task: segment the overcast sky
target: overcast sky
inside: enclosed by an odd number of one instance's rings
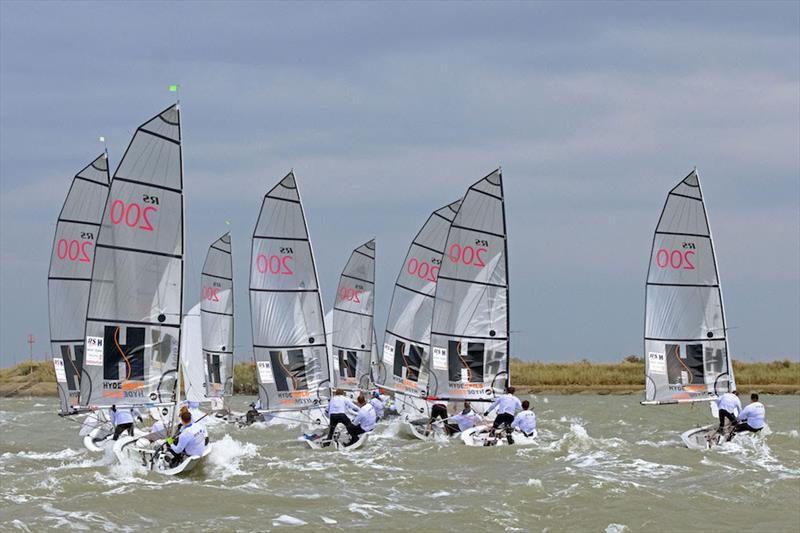
[[[717,250],[733,357],[747,359],[800,358],[800,8],[798,2],[621,4],[377,3],[56,3],[0,3],[0,170],[2,174],[0,284],[0,367],[28,356],[27,333],[35,334],[38,359],[48,351],[47,270],[55,221],[74,173],[102,151],[98,135],[108,138],[111,166],[115,168],[136,126],[173,102],[168,84],[181,83],[188,249],[187,305],[199,298],[199,273],[207,245],[231,226],[236,276],[236,351],[243,361],[252,354],[247,289],[250,238],[263,194],[294,167],[305,204],[326,306],[330,307],[341,270],[353,247],[377,237],[377,329],[381,338],[393,283],[409,244],[429,212],[460,197],[472,182],[502,165],[507,199],[511,295],[512,354],[529,360],[615,360],[642,351],[644,285],[652,235],[667,192],[696,165],[699,170]]]

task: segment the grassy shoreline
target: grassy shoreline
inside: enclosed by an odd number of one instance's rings
[[[593,394],[613,394],[626,395],[643,393],[644,362],[641,358],[630,356],[620,363],[595,363],[585,360],[573,363],[547,363],[527,362],[514,358],[511,363],[512,381],[520,393]],[[738,387],[742,392],[756,391],[774,394],[800,394],[800,363],[787,360],[753,363],[735,362],[734,369]],[[25,362],[10,368],[0,370],[0,397],[23,396],[56,396],[55,374],[51,362]],[[251,364],[237,363],[234,370],[235,394],[256,395],[255,369]]]

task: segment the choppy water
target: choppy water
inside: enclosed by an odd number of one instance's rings
[[[313,451],[296,442],[300,430],[282,426],[237,429],[221,424],[209,428],[216,447],[204,468],[179,479],[141,472],[135,466],[115,464],[111,456],[93,455],[82,448],[75,425],[54,415],[55,400],[7,399],[0,401],[0,529],[34,531],[49,528],[118,531],[145,529],[174,532],[193,524],[195,530],[239,531],[293,529],[340,531],[354,529],[390,530],[537,531],[800,531],[800,397],[766,397],[771,436],[738,439],[715,451],[697,452],[682,447],[679,432],[710,420],[708,407],[642,407],[635,396],[533,396],[539,419],[540,444],[532,447],[469,448],[458,443],[427,443],[397,437],[397,426],[382,424],[364,449],[347,454],[331,450]]]

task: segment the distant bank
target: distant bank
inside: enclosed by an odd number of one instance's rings
[[[512,359],[511,372],[513,383],[521,393],[550,393],[573,394],[583,393],[602,394],[643,394],[644,363],[641,358],[630,356],[620,363],[612,364],[584,361],[563,364],[526,362],[518,359]],[[734,369],[738,388],[743,392],[755,391],[777,394],[800,394],[800,363],[787,360],[782,361],[751,363],[734,362]],[[0,370],[0,397],[19,396],[56,396],[55,376],[52,364],[48,362],[27,362],[8,369]],[[256,395],[255,369],[251,364],[239,363],[235,367],[234,377],[235,393]]]

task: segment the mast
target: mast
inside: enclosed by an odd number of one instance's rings
[[[80,381],[83,370],[85,317],[88,304],[91,278],[91,271],[95,253],[95,243],[109,189],[108,155],[104,152],[78,172],[73,178],[57,221],[53,242],[48,277],[48,294],[51,354],[56,373],[61,415],[73,412],[79,402]]]
[[[644,349],[646,369],[646,393],[644,404],[661,404],[706,401],[735,388],[733,370],[728,347],[721,288],[711,232],[698,175],[695,169],[668,192],[653,238],[646,284],[645,305]]]

